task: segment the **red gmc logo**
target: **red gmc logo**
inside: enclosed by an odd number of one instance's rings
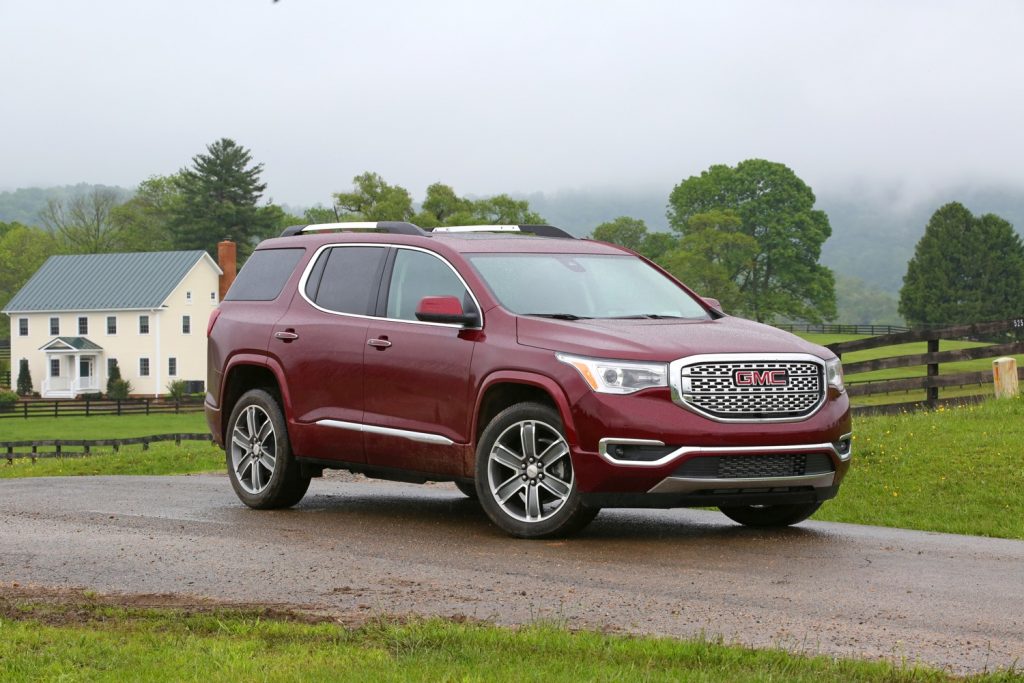
[[[753,370],[739,370],[734,373],[734,381],[737,386],[788,386],[788,378],[786,370],[778,369],[761,371]]]

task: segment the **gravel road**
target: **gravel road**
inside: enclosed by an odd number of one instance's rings
[[[814,653],[922,662],[960,673],[1024,664],[1024,542],[814,522],[783,530],[761,531],[737,527],[715,511],[605,511],[580,536],[560,541],[519,541],[504,536],[488,523],[478,507],[447,484],[420,486],[333,477],[315,481],[302,504],[288,511],[257,512],[241,506],[224,476],[44,478],[0,481],[0,581],[23,586],[74,587],[121,594],[166,593],[295,607],[346,617],[416,614],[484,619],[507,625],[551,618],[575,627],[688,637],[704,634],[756,646],[777,646]]]

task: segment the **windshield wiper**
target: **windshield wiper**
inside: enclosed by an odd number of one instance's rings
[[[657,319],[655,320],[664,319],[678,319],[680,316],[673,315],[651,314],[634,314],[636,315],[615,316],[608,319]]]
[[[564,320],[575,320],[590,319],[584,316],[580,316],[570,313],[526,313],[522,315],[526,315]]]

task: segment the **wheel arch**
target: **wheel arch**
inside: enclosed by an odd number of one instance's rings
[[[280,403],[286,419],[291,414],[289,397],[280,367],[273,361],[264,357],[246,354],[236,356],[229,361],[222,387],[220,400],[221,414],[226,416],[221,425],[222,437],[226,434],[228,420],[239,398],[247,391],[254,388],[262,388],[268,390]]]
[[[477,396],[472,433],[474,447],[478,442],[481,434],[493,417],[506,408],[517,403],[532,401],[549,405],[557,411],[562,421],[566,438],[572,448],[579,443],[568,400],[560,386],[552,379],[543,375],[519,371],[501,371],[489,375],[482,384]]]

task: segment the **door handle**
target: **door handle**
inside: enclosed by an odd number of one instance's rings
[[[378,349],[379,350],[383,350],[393,345],[385,336],[385,338],[377,338],[371,339],[367,341],[367,345]]]
[[[290,329],[285,331],[281,331],[275,332],[274,337],[279,340],[289,343],[294,340],[298,339],[299,335]]]

